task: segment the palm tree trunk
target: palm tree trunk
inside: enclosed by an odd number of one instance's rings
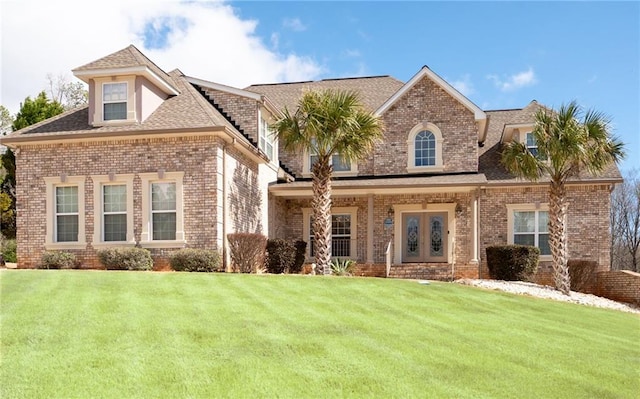
[[[331,274],[331,243],[332,239],[331,234],[332,223],[331,208],[331,180],[332,166],[330,165],[329,158],[324,159],[320,159],[314,164],[312,169],[313,175],[313,182],[312,186],[314,195],[312,205],[314,222],[313,226],[315,246],[316,274]]]
[[[567,253],[566,222],[565,224],[567,210],[566,189],[562,182],[552,181],[551,185],[550,194],[549,231],[549,241],[552,255],[554,276],[555,288],[568,296],[570,292],[570,278],[567,263]]]

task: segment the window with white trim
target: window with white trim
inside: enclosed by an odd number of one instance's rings
[[[118,241],[122,242],[127,240],[127,186],[124,184],[110,184],[102,186],[102,207],[103,237],[103,241],[107,242]]]
[[[357,258],[356,230],[357,226],[357,207],[348,207],[344,208],[333,208],[331,219],[332,230],[331,253],[331,257],[348,257],[353,259]],[[308,248],[310,258],[315,256],[315,243],[313,227],[313,217],[311,209],[305,208],[303,211],[305,230],[304,239],[309,243]]]
[[[259,132],[259,147],[267,156],[270,160],[274,160],[274,147],[275,135],[269,127],[268,121],[261,117],[260,121]]]
[[[420,172],[440,171],[444,170],[442,148],[443,138],[440,129],[434,124],[427,122],[422,122],[412,128],[408,136],[407,143],[407,171],[411,173]]]
[[[152,240],[175,240],[176,236],[176,184],[172,182],[159,182],[151,184],[151,202],[152,200],[151,211],[152,215],[151,222]]]
[[[141,246],[146,247],[183,247],[186,243],[184,239],[183,210],[183,172],[168,172],[160,171],[156,173],[140,173],[142,184],[142,219]]]
[[[528,151],[533,155],[537,157],[538,155],[538,146],[533,133],[528,131],[525,135],[525,145]]]
[[[55,242],[78,242],[79,232],[79,211],[78,186],[57,186],[55,189]]]
[[[103,121],[118,120],[127,120],[127,82],[120,82],[118,83],[103,83]]]
[[[85,176],[76,176],[70,177],[63,174],[56,177],[44,177],[46,188],[46,224],[45,249],[49,250],[70,249],[82,249],[86,248],[85,225],[85,207],[84,202]]]
[[[118,245],[134,245],[135,241],[133,225],[133,186],[134,174],[112,174],[106,175],[92,175],[94,191],[94,201],[96,212],[94,212],[94,222],[93,247],[99,247]]]
[[[549,240],[549,230],[548,226],[549,220],[549,214],[547,206],[538,205],[538,209],[534,206],[528,207],[525,205],[511,205],[508,210],[509,214],[508,220],[509,226],[509,243],[513,244],[533,246],[540,248],[540,256],[546,256],[551,255]]]
[[[333,172],[338,176],[342,174],[349,175],[357,173],[357,162],[352,163],[352,162],[346,159],[339,153],[336,153],[332,155],[330,162],[333,168]],[[304,174],[310,175],[312,172],[313,165],[317,162],[318,158],[317,152],[313,151],[306,152],[304,163]]]

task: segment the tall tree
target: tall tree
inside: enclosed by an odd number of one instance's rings
[[[567,201],[566,182],[584,171],[596,175],[602,173],[611,163],[620,161],[624,156],[624,145],[610,134],[610,119],[602,113],[592,110],[584,112],[574,101],[560,107],[558,111],[541,109],[536,113],[533,134],[537,147],[537,155],[529,151],[526,145],[515,140],[505,145],[502,151],[502,162],[509,171],[518,177],[533,181],[546,177],[550,179],[549,200],[549,239],[553,262],[555,288],[568,296],[570,290],[570,279],[567,264],[567,242],[566,231]]]
[[[623,183],[618,185],[614,190],[612,194],[611,205],[611,233],[612,238],[611,259],[611,267],[615,270],[625,269],[640,272],[640,255],[638,251],[640,248],[640,179],[636,170],[633,170],[626,175]]]
[[[333,155],[338,155],[346,162],[355,162],[363,158],[369,153],[376,141],[381,138],[383,129],[381,120],[363,108],[357,93],[350,91],[338,91],[327,90],[305,92],[300,100],[296,111],[292,114],[285,108],[283,117],[272,126],[284,148],[293,151],[305,151],[309,154],[313,154],[316,160],[311,167],[313,178],[312,184],[313,194],[312,205],[316,268],[318,274],[331,274],[331,230],[332,226],[331,211],[331,179],[333,171],[332,161]]]
[[[21,105],[20,109],[13,122],[12,129],[16,131],[64,112],[63,106],[59,103],[48,99],[44,90],[34,99],[28,96]],[[11,215],[15,215],[15,155],[9,148],[1,155],[1,161],[6,173],[2,181],[1,192],[5,193],[11,199],[11,206],[6,212],[11,211]],[[10,223],[2,223],[2,233],[8,238],[15,238],[15,233],[16,229],[14,217]]]

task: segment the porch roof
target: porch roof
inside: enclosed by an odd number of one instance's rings
[[[432,193],[451,192],[468,192],[488,183],[484,174],[470,173],[466,174],[386,177],[379,178],[369,177],[342,179],[332,179],[332,195],[339,196],[348,196],[374,194],[383,194],[387,195],[398,194]],[[294,182],[284,183],[274,183],[269,186],[269,192],[275,196],[290,197],[312,197],[312,180],[299,180]]]

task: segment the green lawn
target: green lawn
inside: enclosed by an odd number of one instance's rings
[[[423,285],[410,281],[363,278],[174,273],[81,271],[5,271],[0,272],[1,303],[0,398],[173,398],[264,397],[299,398],[303,397],[564,398],[637,398],[640,391],[640,316],[626,313],[488,291],[447,283]]]

